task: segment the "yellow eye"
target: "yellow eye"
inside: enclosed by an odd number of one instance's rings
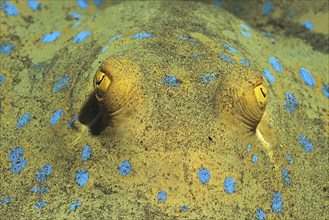
[[[265,107],[266,103],[267,95],[267,90],[263,84],[261,84],[257,85],[254,89],[254,93],[256,97],[257,101],[261,108]]]
[[[100,70],[98,70],[94,78],[94,86],[96,98],[99,100],[101,100],[103,99],[105,95],[107,90],[111,83],[109,76]]]

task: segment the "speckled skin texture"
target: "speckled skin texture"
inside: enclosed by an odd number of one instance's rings
[[[286,38],[278,34],[275,43],[250,27],[251,39],[240,34],[242,21],[226,11],[207,4],[188,2],[177,2],[171,5],[166,2],[125,2],[98,9],[91,4],[87,10],[79,9],[75,3],[62,4],[46,2],[47,8],[40,12],[33,12],[25,5],[17,4],[21,16],[11,17],[1,14],[1,42],[12,42],[16,49],[9,55],[1,55],[1,73],[6,77],[1,88],[1,171],[0,176],[1,186],[0,199],[9,196],[14,198],[10,204],[0,206],[0,214],[5,219],[248,219],[255,218],[256,208],[263,208],[267,219],[325,219],[328,214],[326,210],[328,191],[328,99],[322,93],[322,83],[328,83],[328,54],[313,50],[311,46],[296,38]],[[108,63],[114,75],[113,79],[124,77],[132,85],[125,88],[121,86],[114,90],[112,95],[124,96],[112,101],[122,107],[122,111],[110,117],[110,123],[97,135],[93,134],[88,126],[75,121],[71,130],[66,127],[73,116],[79,114],[93,92],[93,78],[101,63],[110,58],[114,61]],[[259,126],[263,141],[242,122],[239,105],[248,106],[254,111],[258,107],[255,99],[239,102],[244,97],[252,97],[254,86],[263,81],[268,91],[268,101],[265,113]],[[24,146],[28,166],[17,175],[10,172],[11,163],[8,159],[9,151],[16,146]],[[284,108],[285,92],[292,92],[299,102],[299,106],[292,115]],[[53,171],[45,183],[36,183],[35,173],[47,163],[51,164]],[[306,67],[312,74],[316,83],[314,89],[306,85],[299,76],[300,67]],[[86,185],[80,188],[75,182],[75,176],[78,169],[88,169],[90,177]],[[56,79],[67,73],[70,77],[69,83],[58,93],[52,92]],[[272,197],[275,192],[281,193],[284,211],[275,214],[272,205]],[[296,138],[303,133],[313,142],[314,148],[311,153],[305,151]],[[63,33],[54,43],[45,44],[39,41],[43,35],[58,30]],[[76,21],[65,19],[70,11],[79,11],[85,15],[80,26],[71,28]],[[181,85],[177,87],[166,87],[161,80],[167,75],[174,75],[180,79]],[[93,158],[85,162],[81,161],[81,151],[86,144],[93,147]],[[124,160],[130,160],[133,170],[125,176],[119,174],[118,167]],[[203,168],[210,169],[211,176],[208,184],[202,184],[198,178],[198,171]],[[227,177],[233,177],[236,187],[234,193],[229,194],[224,191],[224,182]],[[31,114],[30,123],[16,130],[17,119],[26,112]],[[91,35],[84,42],[72,43],[74,36],[85,30],[91,30]],[[207,86],[199,80],[205,73],[216,73],[220,76]],[[284,68],[282,72],[275,71],[267,60],[271,56],[277,57]],[[48,122],[57,109],[64,109],[64,114],[53,127]],[[282,168],[288,168],[291,181],[289,188],[283,184]],[[31,188],[48,185],[51,189],[43,195],[32,193]],[[262,74],[262,69],[269,69],[277,80],[270,84]],[[132,35],[145,32],[154,34],[152,38],[142,39],[132,39]],[[167,192],[166,202],[158,202],[157,195],[162,189]],[[83,205],[74,211],[69,209],[70,204],[79,199]],[[47,201],[47,205],[41,209],[35,209],[33,205],[42,200]],[[222,54],[230,57],[235,63],[228,63],[218,58]],[[225,42],[239,51],[235,54],[224,48]],[[122,33],[122,37],[108,44],[107,40]],[[242,56],[252,65],[247,67],[239,61]],[[286,159],[286,153],[290,154],[294,161],[290,166]],[[252,162],[252,154],[258,154],[258,163]],[[191,58],[191,54],[203,54],[202,58]],[[188,211],[180,211],[183,204],[188,204]],[[190,36],[189,40],[180,40],[178,36]],[[105,45],[111,46],[105,52],[99,53]],[[245,150],[248,144],[252,145],[250,153]],[[39,62],[44,62],[40,68],[33,65]]]

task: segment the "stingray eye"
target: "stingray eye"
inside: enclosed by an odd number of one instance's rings
[[[102,100],[103,99],[105,95],[107,90],[111,83],[111,81],[109,77],[106,73],[101,70],[98,70],[94,78],[94,88],[96,97],[98,100]]]
[[[137,118],[139,121],[140,115],[140,111],[144,111],[144,108],[140,108],[144,98],[144,94],[140,85],[142,81],[142,71],[137,63],[123,56],[112,56],[105,60],[100,64],[97,58],[91,67],[99,66],[93,79],[93,85],[94,89],[86,102],[81,109],[79,117],[79,121],[84,124],[88,125],[92,134],[99,135],[107,126],[111,126],[113,128],[126,122],[125,118]]]
[[[238,100],[237,104],[237,108],[242,120],[242,121],[250,131],[256,131],[256,129],[262,118],[265,111],[266,106],[267,102],[267,90],[263,83],[261,82],[257,82],[259,83],[253,83],[245,84],[246,87],[239,93],[238,92],[237,100]],[[255,80],[258,81],[260,80]]]
[[[261,108],[264,108],[266,104],[267,96],[267,90],[265,86],[261,83],[262,84],[258,84],[254,89],[254,93],[256,97],[258,103]]]

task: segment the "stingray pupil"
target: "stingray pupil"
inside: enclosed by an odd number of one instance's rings
[[[261,93],[262,93],[265,99],[266,95],[263,90],[264,89],[260,88]]]
[[[105,76],[103,75],[101,79],[95,83],[98,85],[100,85],[100,84],[103,80]]]

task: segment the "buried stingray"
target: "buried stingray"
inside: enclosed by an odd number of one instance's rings
[[[75,197],[84,203],[75,214],[93,219],[130,217],[144,219],[158,217],[176,219],[197,219],[204,218],[223,219],[232,216],[237,219],[250,219],[259,207],[266,211],[266,218],[302,218],[306,216],[320,218],[322,213],[318,201],[324,201],[323,190],[326,186],[326,157],[325,148],[318,145],[326,146],[327,134],[321,126],[325,116],[317,115],[327,98],[322,95],[321,82],[326,82],[323,73],[328,73],[323,56],[304,56],[308,49],[300,42],[291,43],[291,39],[280,38],[275,44],[252,28],[248,29],[249,39],[241,29],[243,22],[227,12],[195,2],[178,2],[171,4],[164,2],[143,2],[135,1],[111,6],[92,18],[86,17],[82,25],[68,32],[69,22],[57,27],[63,34],[56,42],[45,45],[38,40],[45,34],[45,21],[38,22],[38,13],[33,15],[40,28],[32,33],[20,30],[21,25],[3,26],[21,35],[20,43],[15,43],[14,57],[5,55],[3,60],[6,78],[3,85],[5,93],[1,117],[8,118],[8,128],[15,128],[16,119],[13,115],[31,111],[31,124],[21,129],[4,129],[4,146],[12,146],[14,140],[22,140],[30,168],[17,175],[7,174],[4,179],[4,193],[14,196],[16,202],[2,208],[5,218],[12,218],[13,213],[25,215],[16,218],[63,218],[68,212],[66,202]],[[37,202],[26,187],[21,188],[35,176],[35,171],[46,163],[52,164],[54,171],[47,183],[51,188],[51,201],[46,194],[41,197],[48,201],[48,206],[41,212],[31,209],[29,204]],[[267,94],[260,75],[261,69],[274,70],[266,59],[271,56],[276,56],[284,68],[284,73],[272,72],[276,83],[265,82],[270,94]],[[298,82],[298,67],[293,59],[306,66],[314,75],[318,69],[315,88],[308,88],[302,81]],[[284,109],[284,92],[292,92],[300,102],[300,108],[292,114]],[[70,76],[69,84],[59,93],[54,94],[48,85],[65,72]],[[299,146],[297,138],[302,132],[314,141],[314,153],[306,152]],[[81,187],[74,184],[74,173],[83,168],[88,170],[90,177],[86,186]],[[27,64],[20,59],[12,59],[19,53],[30,58],[33,62],[46,61],[45,67],[28,69],[29,75],[24,70]],[[80,161],[80,149],[86,144],[92,148],[93,156],[90,161]],[[83,30],[90,30],[89,38],[77,44],[69,39]],[[58,10],[51,16],[47,16],[47,24],[51,24],[66,16],[67,10]],[[65,112],[54,126],[48,124],[51,114],[60,107]],[[75,123],[74,129],[66,129],[66,123],[80,110],[79,120],[86,126]],[[123,177],[119,169],[122,162],[127,160],[131,163],[130,173]],[[199,180],[199,171],[207,168],[211,174],[208,184]],[[225,189],[226,178],[235,180],[235,191],[229,195]],[[169,195],[166,202],[158,202],[157,195],[162,189]],[[208,72],[218,76],[205,83],[201,80]],[[260,144],[266,141],[272,145],[273,156]],[[281,172],[288,169],[291,176],[291,188],[286,174],[282,182]],[[287,164],[285,156],[288,152],[295,162]],[[247,67],[239,61],[243,57],[251,63]],[[188,213],[179,209],[184,203],[189,207]],[[25,102],[34,108],[21,108]],[[235,47],[234,51],[227,49],[226,44]],[[222,55],[233,60],[221,60]],[[2,158],[6,162],[8,157],[6,152]],[[31,43],[22,44],[27,38]],[[100,50],[107,45],[108,51]],[[10,170],[7,162],[4,169]]]
[[[142,92],[141,83],[141,68],[135,63],[127,58],[118,56],[112,56],[101,63],[94,77],[93,84],[94,88],[85,104],[81,109],[79,117],[79,121],[89,127],[92,134],[97,135],[108,132],[114,132],[116,129],[114,121],[119,121],[123,123],[133,115],[139,115],[143,117],[147,117],[143,110],[147,102],[143,102],[145,94],[150,92]],[[213,90],[213,96],[209,96],[215,117],[215,123],[221,124],[226,128],[226,132],[237,133],[245,140],[249,140],[257,135],[259,140],[266,145],[267,143],[257,128],[263,117],[267,103],[267,90],[264,85],[262,77],[254,70],[244,68],[239,65],[231,69],[231,71],[222,77],[220,82],[215,83],[214,86],[206,88]],[[152,114],[156,114],[165,109],[164,108]],[[240,80],[242,75],[245,80]]]

